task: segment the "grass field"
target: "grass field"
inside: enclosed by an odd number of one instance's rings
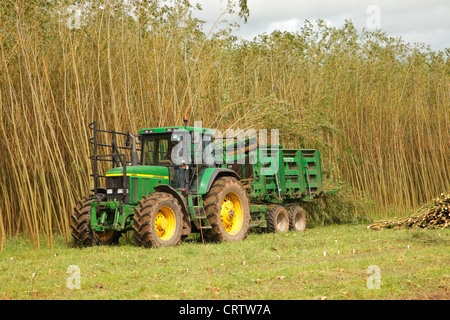
[[[34,251],[26,240],[18,237],[9,240],[5,250],[0,255],[0,299],[149,299],[176,300],[255,299],[270,300],[303,299],[441,299],[449,299],[450,269],[449,230],[392,230],[379,232],[368,230],[365,225],[334,225],[312,228],[302,233],[269,234],[252,232],[246,240],[238,243],[203,244],[199,235],[192,235],[178,247],[158,249],[146,249],[135,246],[131,240],[121,239],[119,245],[113,247],[101,246],[81,249],[66,247],[63,237],[56,237],[53,249],[43,248]],[[369,289],[368,284],[377,284],[372,278],[375,274],[368,272],[369,266],[377,266],[379,271],[380,289]],[[73,273],[67,272],[72,264],[79,268],[79,290]]]

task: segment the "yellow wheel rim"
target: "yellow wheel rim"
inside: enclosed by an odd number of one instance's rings
[[[222,224],[224,228],[228,234],[233,236],[237,234],[241,230],[243,222],[243,214],[241,201],[237,195],[231,192],[224,197],[222,202],[221,209],[221,218]]]
[[[169,207],[162,207],[158,212],[155,217],[155,230],[158,237],[163,241],[167,241],[171,239],[175,233],[176,227],[176,220],[174,212]]]

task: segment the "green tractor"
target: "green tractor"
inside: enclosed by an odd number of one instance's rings
[[[302,231],[306,228],[306,214],[299,204],[303,201],[311,201],[324,193],[322,179],[320,156],[318,150],[300,150],[282,149],[282,146],[257,144],[255,136],[244,139],[216,137],[212,129],[187,126],[187,117],[183,126],[141,129],[138,135],[98,129],[95,121],[89,126],[94,132],[90,141],[93,146],[93,194],[78,202],[70,219],[71,232],[77,246],[87,246],[106,244],[116,244],[123,233],[132,231],[137,244],[146,247],[176,246],[193,232],[200,232],[209,241],[239,241],[245,239],[251,227],[263,227],[269,232]],[[101,178],[104,182],[103,187],[99,186]]]

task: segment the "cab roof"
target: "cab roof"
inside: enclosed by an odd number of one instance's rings
[[[180,126],[174,126],[172,127],[167,127],[151,128],[141,129],[139,132],[140,135],[147,134],[154,134],[171,132],[176,131],[180,131],[197,132],[208,135],[214,135],[214,129],[196,127],[192,127],[186,126],[188,127]]]

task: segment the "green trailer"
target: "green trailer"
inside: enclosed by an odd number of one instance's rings
[[[123,233],[132,231],[137,244],[147,247],[174,246],[193,232],[200,232],[210,241],[237,241],[245,239],[251,226],[263,228],[268,232],[303,231],[306,227],[306,213],[301,207],[302,201],[312,201],[324,194],[320,153],[311,149],[284,149],[279,145],[259,145],[255,136],[244,139],[217,137],[211,129],[186,126],[186,118],[184,126],[141,129],[138,135],[98,129],[95,121],[90,126],[94,134],[90,141],[93,149],[91,159],[93,163],[93,188],[90,195],[78,202],[71,216],[71,231],[76,245],[87,246],[102,244],[116,244]]]

